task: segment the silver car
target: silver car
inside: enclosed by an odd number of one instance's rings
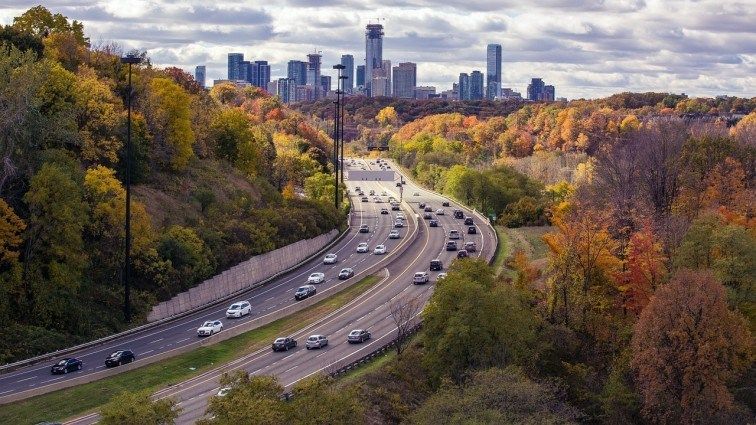
[[[308,350],[316,348],[320,348],[324,347],[328,345],[328,340],[326,336],[322,335],[312,335],[307,338],[306,343],[306,349]]]

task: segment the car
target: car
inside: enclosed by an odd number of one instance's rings
[[[380,214],[385,215],[389,214],[389,212],[387,208],[382,208],[381,207]]]
[[[382,191],[381,194],[381,196],[387,196],[387,192],[386,191]]]
[[[114,367],[133,362],[136,358],[132,350],[120,350],[112,353],[106,358],[105,363],[105,367]]]
[[[379,197],[375,197],[374,200],[375,203],[381,203],[383,202],[381,198]]]
[[[457,244],[456,242],[452,240],[453,241],[448,241],[446,244],[446,251],[456,251],[457,249]]]
[[[436,214],[439,215],[445,215],[445,213],[444,209],[440,208],[436,210]]]
[[[420,196],[419,192],[415,192],[414,191],[413,196]]]
[[[445,279],[447,277],[447,273],[443,272],[439,273],[438,273],[437,277],[437,281],[439,281]]]
[[[369,226],[366,224],[361,224],[359,228],[359,233],[369,233]]]
[[[400,238],[400,234],[398,230],[392,230],[389,234],[389,239],[398,239]]]
[[[388,165],[387,164],[386,169],[390,169],[392,168]]]
[[[433,210],[434,209],[430,206],[428,205],[424,207],[424,212],[432,212]]]
[[[222,323],[219,319],[214,321],[206,321],[197,329],[197,333],[198,337],[209,336],[222,331],[223,327]]]
[[[308,350],[316,348],[320,348],[324,347],[328,345],[328,338],[323,335],[312,335],[307,338],[306,343],[306,349]]]
[[[404,226],[403,220],[396,219],[394,223],[394,227],[399,228],[405,227]]]
[[[459,209],[455,210],[454,210],[453,214],[455,219],[462,219],[464,218],[464,214],[462,210],[457,210]]]
[[[465,217],[464,222],[465,225],[473,225],[473,218],[468,216],[469,217]]]
[[[402,185],[402,183],[401,182],[397,182],[396,185],[396,187],[401,187]]]
[[[364,242],[363,242],[359,244],[358,245],[356,251],[359,253],[364,253],[368,252],[369,248],[368,244]]]
[[[418,207],[421,209],[424,209],[426,207],[426,203],[420,202],[422,203],[419,203]]]
[[[307,298],[316,294],[316,288],[312,285],[304,285],[306,286],[302,286],[297,289],[294,296],[295,300],[302,300]]]
[[[436,220],[430,220],[429,223],[429,227],[438,227],[438,221]]]
[[[400,207],[398,203],[392,203],[391,205],[391,209],[392,211],[396,211],[400,210]]]
[[[310,274],[307,281],[308,284],[319,284],[324,282],[325,281],[325,277],[324,273],[320,272],[315,272]]]
[[[413,277],[413,284],[424,284],[429,282],[429,276],[428,272],[423,271],[421,272],[416,272]]]
[[[395,199],[393,196],[389,196],[388,201],[388,202],[394,204],[392,203],[397,203],[396,197]]]
[[[439,259],[435,259],[430,261],[430,265],[429,269],[432,271],[439,271],[443,269],[443,264],[441,260]]]
[[[272,349],[274,352],[279,351],[288,351],[289,349],[296,348],[298,342],[294,338],[288,337],[280,337],[276,338],[272,344]]]
[[[54,364],[51,368],[51,374],[66,374],[73,371],[82,370],[83,364],[81,360],[74,358],[64,358]]]
[[[375,191],[374,190],[370,190],[369,193],[370,196],[374,196],[375,195]]]
[[[362,202],[368,202],[369,200],[367,196],[362,196],[361,201]]]
[[[240,318],[251,313],[251,306],[249,302],[245,301],[240,301],[242,302],[237,302],[233,304],[227,309],[226,314],[226,318]]]
[[[349,343],[362,343],[367,340],[371,339],[371,335],[369,331],[362,329],[357,329],[351,331],[348,335],[347,339]]]
[[[468,251],[469,252],[475,252],[477,251],[477,247],[475,242],[471,241],[464,243],[464,249]]]
[[[455,230],[453,229],[449,231],[449,239],[455,239],[453,240],[460,239],[460,234],[458,230]]]
[[[396,213],[395,218],[399,220],[404,220],[405,218],[404,213],[400,211],[401,212]]]
[[[323,263],[326,264],[335,264],[337,261],[337,255],[332,253],[328,253],[324,258]]]
[[[476,234],[477,232],[477,230],[475,226],[469,226],[468,229],[467,233],[470,234]]]
[[[224,397],[231,391],[232,387],[223,387],[221,388],[220,388],[216,395],[218,397]]]
[[[469,256],[467,251],[464,249],[457,251],[457,258],[466,258]]]
[[[427,212],[423,214],[423,218],[428,220],[432,219],[432,214],[428,212]]]
[[[386,246],[382,244],[375,246],[373,253],[377,255],[381,255],[386,253]]]
[[[361,188],[358,186],[356,186],[355,189],[357,191],[361,191]]]
[[[442,204],[442,206],[447,207],[451,206],[450,205],[450,202],[448,201],[443,201]]]
[[[338,278],[341,280],[345,280],[350,278],[354,276],[354,270],[351,268],[343,268],[339,273]]]

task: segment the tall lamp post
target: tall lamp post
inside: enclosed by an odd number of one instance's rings
[[[131,215],[130,213],[131,177],[131,107],[133,94],[132,83],[132,65],[140,63],[142,59],[132,54],[121,58],[121,63],[128,64],[128,85],[127,108],[127,132],[126,155],[126,185],[125,228],[125,244],[124,281],[124,316],[127,323],[131,320],[130,295],[130,275],[131,267],[130,263],[131,239]]]
[[[339,207],[339,169],[341,168],[339,162],[339,154],[340,144],[339,144],[341,101],[341,92],[339,84],[342,77],[342,72],[346,66],[339,64],[333,66],[338,72],[336,96],[334,115],[334,160],[335,172],[334,177],[335,191],[334,195],[335,199],[335,206],[338,211]]]
[[[348,77],[345,75],[340,75],[337,81],[337,88],[340,81],[341,87],[341,92],[342,96],[341,107],[339,114],[340,120],[339,119],[341,142],[340,152],[341,156],[341,172],[340,178],[342,183],[344,183],[344,167],[343,163],[344,159],[344,149],[345,135],[344,131],[345,111],[345,94],[346,96],[345,87],[345,82]]]

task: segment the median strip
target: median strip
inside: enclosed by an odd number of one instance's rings
[[[209,346],[204,346],[189,352],[104,379],[31,398],[11,404],[0,406],[0,423],[34,423],[78,416],[97,409],[122,392],[134,392],[147,389],[155,391],[187,380],[267,345],[277,336],[285,335],[312,323],[343,306],[359,295],[377,284],[380,280],[379,276],[372,275],[364,278],[357,283],[328,298],[321,301],[306,309],[299,311],[261,327]]]

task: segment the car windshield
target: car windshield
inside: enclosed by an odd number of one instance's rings
[[[229,309],[231,310],[235,310],[240,308],[240,305],[236,304],[232,305]]]
[[[414,276],[418,277],[422,277],[424,274],[422,272],[418,272],[414,274],[416,275]]]
[[[64,360],[60,360],[57,364],[58,366],[62,366],[67,364],[66,363],[68,362],[68,359],[62,359]]]
[[[359,330],[354,330],[349,334],[355,336],[360,334],[362,332]]]
[[[118,357],[121,353],[121,351],[118,351],[113,353],[109,356],[112,358]]]
[[[302,287],[298,288],[297,292],[305,292],[309,289],[306,287]]]
[[[203,327],[208,327],[213,326],[213,322],[208,321],[203,324]]]
[[[285,340],[285,338],[278,338],[274,341],[277,343],[283,343]]]
[[[310,341],[317,341],[318,339],[318,337],[316,336],[311,336],[307,339]]]

